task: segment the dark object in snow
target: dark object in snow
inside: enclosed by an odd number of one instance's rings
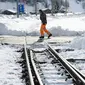
[[[61,49],[56,49],[57,52],[60,53]]]
[[[16,12],[14,12],[10,10],[5,10],[1,12],[1,14],[12,15],[16,15]]]
[[[72,62],[77,62],[75,63],[83,62],[81,63],[85,62],[85,59],[79,59],[69,58],[71,59],[67,59],[67,61]]]
[[[34,60],[35,63],[40,64],[45,64],[47,62],[45,61],[38,61]]]
[[[23,52],[24,51],[23,47],[22,49],[15,51],[18,52]]]
[[[61,10],[56,10],[55,13],[65,13],[67,11],[64,9],[59,9]],[[43,9],[43,10],[46,14],[51,13],[51,9]]]
[[[68,48],[66,49],[57,49],[55,50],[59,53],[62,52],[73,51],[75,50],[73,49]]]
[[[54,64],[59,62],[55,60],[52,60],[51,63]]]
[[[74,51],[74,49],[69,49],[69,48],[65,50],[65,52],[68,51]]]
[[[65,13],[67,11],[64,9],[59,9],[61,10],[56,10],[55,13]],[[43,12],[47,13],[45,14],[51,13],[51,9],[43,9]]]
[[[50,9],[49,9],[43,9],[43,12],[47,14],[52,12],[51,11]],[[30,12],[30,14],[37,14],[34,12]]]
[[[75,59],[67,59],[67,61],[71,62],[75,62]]]
[[[10,45],[7,43],[1,43],[1,45]]]

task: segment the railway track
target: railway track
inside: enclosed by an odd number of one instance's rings
[[[74,67],[66,60],[61,57],[63,56],[61,56],[48,44],[46,42],[45,46],[46,45],[45,47],[44,44],[40,43],[39,45],[39,43],[37,44],[36,44],[32,47],[37,48],[38,46],[38,45],[41,47],[37,49],[39,49],[42,48],[40,49],[44,48],[44,50],[42,51],[26,48],[28,47],[26,45],[24,46],[26,61],[28,71],[29,79],[29,85],[85,85],[85,76],[84,76]],[[29,54],[30,56],[27,55]],[[28,85],[27,83],[26,85]]]

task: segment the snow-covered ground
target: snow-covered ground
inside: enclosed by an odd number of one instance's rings
[[[15,47],[1,45],[0,50],[1,51],[0,55],[1,57],[0,59],[1,63],[0,61],[1,66],[0,64],[1,69],[0,72],[1,70],[0,83],[2,85],[11,85],[9,84],[18,85],[24,85],[24,84],[20,78],[19,80],[21,73],[20,75],[21,69],[21,68],[17,63],[16,65],[16,60],[22,55],[16,52],[19,49]],[[40,23],[41,23],[39,19],[39,16],[35,17],[37,16],[27,16],[21,17],[17,19],[16,16],[11,16],[1,15],[0,18],[0,30],[1,28],[0,32],[3,34],[5,33],[9,34],[11,32],[15,34],[16,35],[17,35],[17,31],[20,31],[20,33],[22,36],[21,32],[26,32],[28,33],[34,31],[39,31]],[[47,29],[52,28],[53,26],[57,28],[59,26],[60,26],[64,29],[75,30],[84,31],[85,29],[84,30],[85,24],[84,24],[85,22],[85,16],[78,17],[78,16],[69,17],[63,16],[63,17],[59,15],[59,18],[58,15],[55,17],[48,15],[48,20]],[[85,35],[82,35],[82,36],[74,38],[74,39],[69,45],[65,45],[70,47],[72,48],[76,48],[76,50],[72,52],[62,52],[62,54],[61,54],[63,57],[68,58],[77,58],[77,59],[81,57],[81,58],[85,59],[85,44],[84,46],[85,39]],[[10,42],[16,43],[18,40],[18,45],[19,43],[19,42],[23,44],[25,40],[25,37],[19,37],[19,35],[17,40],[16,38],[12,36],[11,39],[8,37],[8,42],[7,40],[8,44]],[[32,38],[28,36],[27,39],[28,44],[29,43],[31,39],[32,43],[33,43]],[[1,42],[2,44],[4,40],[6,42],[5,38],[7,37],[4,38],[4,34],[1,38],[0,36],[1,40]],[[68,42],[68,38],[64,38],[65,40],[67,39]],[[5,70],[3,72],[3,69],[7,69]],[[75,24],[76,22],[77,24],[77,25]],[[48,40],[51,41],[51,40],[52,39]],[[65,56],[62,55],[67,55]],[[55,38],[57,38],[56,36]],[[36,39],[38,39],[37,37]],[[21,38],[23,39],[20,39]],[[10,51],[12,52],[9,52]]]
[[[16,35],[24,35],[30,33],[34,31],[35,32],[39,32],[40,28],[41,22],[39,19],[39,14],[38,16],[32,15],[26,16],[28,15],[23,15],[18,18],[17,17],[13,15],[9,16],[5,15],[0,15],[0,33],[2,36],[0,38],[0,43],[5,43],[3,42],[14,44],[24,44],[25,42],[25,38],[24,36],[20,37]],[[21,71],[21,67],[15,62],[20,58],[21,54],[21,53],[16,52],[16,51],[21,48],[10,46],[12,45],[2,45],[0,44],[0,75],[0,85],[24,85],[24,83],[19,79],[21,75],[20,73]],[[68,15],[62,14],[56,14],[55,16],[47,15],[48,25],[47,23],[47,27],[48,31],[50,29],[56,28],[54,29],[61,29],[61,28],[68,31],[68,30],[73,31],[85,31],[85,16],[84,14],[80,16],[71,14],[66,14]],[[49,40],[47,41],[53,41],[57,42],[62,41],[72,41],[72,42],[68,44],[70,45],[66,44],[64,45],[67,47],[74,48],[75,50],[76,51],[66,52],[62,52],[61,55],[66,58],[73,58],[77,59],[80,58],[85,59],[85,35],[82,35],[82,36],[68,39],[70,38],[64,37],[63,39],[56,37]],[[32,43],[37,40],[39,36],[35,38],[31,37],[32,36],[27,36],[27,42],[29,45],[29,42]],[[80,5],[77,5],[72,2],[73,0],[69,0],[71,5],[71,3],[72,3],[71,7],[72,7],[76,6],[74,7],[78,8],[77,12],[81,12],[82,9],[81,9]],[[1,5],[0,3],[0,8],[5,8],[9,9],[10,7],[8,2],[8,4],[2,3]],[[6,36],[4,37],[5,33],[7,35],[15,35],[15,37],[13,36]],[[10,6],[15,6],[11,8],[14,9],[15,9],[16,5],[17,4],[13,5]],[[61,31],[57,32],[60,34],[63,32]],[[31,8],[30,7],[31,11],[32,11],[35,9]],[[73,7],[71,11],[75,10]],[[30,11],[29,9],[25,9],[28,11]],[[67,32],[63,33],[64,34]],[[69,33],[68,34],[69,36]],[[65,55],[67,56],[64,56]]]
[[[22,53],[16,51],[18,51],[22,48],[20,46],[16,45],[17,46],[13,45],[1,45],[0,43],[0,85],[24,85],[24,83],[20,78],[22,75],[21,70],[22,72],[22,67],[19,67],[21,66],[17,63],[20,59]]]

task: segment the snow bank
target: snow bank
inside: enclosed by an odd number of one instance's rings
[[[0,30],[1,28],[0,34],[5,35],[25,35],[25,33],[29,34],[30,33],[36,32],[38,35],[40,28],[41,22],[39,18],[39,16],[33,16],[35,15],[31,16],[33,15],[28,16],[22,15],[24,16],[20,16],[20,18],[16,18],[16,16],[12,16],[2,15],[0,17]],[[61,31],[56,30],[56,33],[54,30],[53,34],[52,32],[53,35],[54,33],[55,32],[56,35],[58,33],[62,34],[61,33],[62,31],[63,35],[66,34],[63,30],[67,30],[69,36],[69,33],[70,35],[69,31],[85,31],[85,21],[84,17],[85,18],[84,16],[78,17],[74,16],[76,17],[73,16],[69,17],[63,16],[62,18],[59,14],[59,17],[58,15],[54,17],[50,15],[47,15],[47,22],[48,20],[47,26],[46,26],[49,31],[50,29],[50,31],[54,29],[59,29],[59,27]],[[74,33],[73,34],[74,36]]]
[[[5,35],[3,34],[10,35],[8,34],[15,35],[24,35],[25,33],[29,33],[35,31],[39,31],[40,24],[40,20],[38,20],[35,16],[34,18],[30,16],[31,17],[21,16],[19,17],[21,18],[16,18],[16,16],[11,16],[1,15],[0,20],[0,30],[1,28],[0,34]]]
[[[85,36],[83,37],[77,37],[71,42],[69,46],[73,48],[81,49],[85,49]]]
[[[64,30],[66,29],[71,31],[83,31],[85,26],[85,22],[82,20],[82,17],[76,17],[76,16],[74,17],[72,16],[68,18],[68,17],[63,16],[63,17],[58,17],[58,16],[53,18],[48,18],[48,24],[47,24],[48,28],[57,27],[60,26],[62,29],[64,29]],[[57,18],[58,17],[58,18]],[[84,17],[83,17],[84,18]]]

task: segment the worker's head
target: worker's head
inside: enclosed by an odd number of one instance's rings
[[[40,9],[39,12],[40,14],[44,12]]]

